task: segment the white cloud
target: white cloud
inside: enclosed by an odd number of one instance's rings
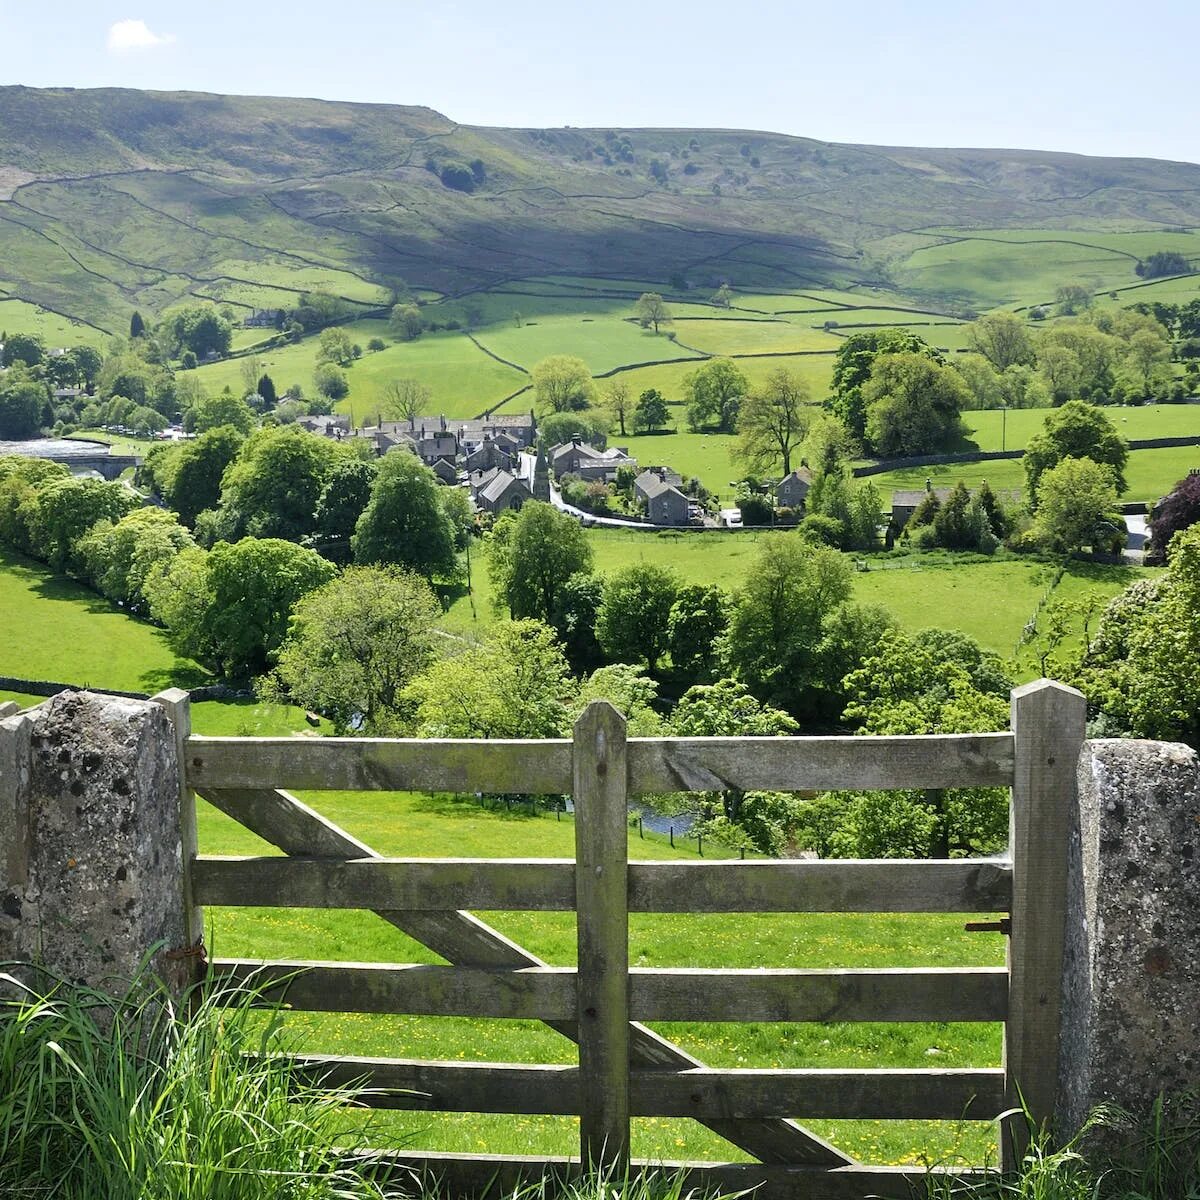
[[[174,34],[157,34],[150,29],[143,19],[126,19],[114,23],[109,29],[107,39],[107,47],[110,52],[120,54],[147,50],[174,42]]]

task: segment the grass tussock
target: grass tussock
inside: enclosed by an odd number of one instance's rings
[[[34,992],[8,974],[0,975],[5,998],[0,1004],[0,1195],[9,1200],[252,1200],[375,1200],[384,1194],[371,1177],[362,1124],[354,1131],[343,1116],[354,1095],[321,1090],[297,1078],[282,1053],[287,1050],[278,1021],[253,1008],[254,991],[204,995],[184,1021],[160,989],[143,980],[122,999],[64,983]],[[358,1151],[355,1166],[347,1166],[347,1151]]]
[[[1030,1122],[1030,1143],[1019,1170],[1007,1176],[995,1175],[972,1183],[954,1179],[952,1174],[930,1174],[921,1200],[1200,1200],[1200,1088],[1171,1097],[1158,1096],[1147,1115],[1135,1115],[1114,1105],[1099,1106],[1073,1138],[1058,1146],[1045,1130],[1035,1130]]]

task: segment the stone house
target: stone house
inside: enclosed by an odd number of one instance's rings
[[[433,463],[431,469],[441,484],[453,485],[457,483],[459,474],[456,465],[444,458],[438,458]]]
[[[496,437],[486,434],[481,445],[476,449],[464,455],[462,464],[469,473],[480,472],[498,468],[513,472],[515,449],[510,448],[515,446],[514,440],[507,435]]]
[[[296,424],[311,433],[340,440],[350,434],[351,426],[350,417],[342,415],[307,415],[297,419]]]
[[[652,472],[643,472],[635,481],[635,493],[645,504],[649,521],[654,524],[680,526],[689,524],[690,500],[680,491]]]
[[[510,509],[516,511],[532,498],[532,493],[527,483],[506,470],[494,469],[469,477],[469,486],[476,506],[482,511],[497,515]]]
[[[806,499],[812,483],[812,472],[806,467],[801,467],[787,474],[777,486],[776,493],[777,502],[781,506],[799,510],[803,510],[806,504]]]
[[[549,452],[549,466],[557,480],[568,474],[575,475],[585,482],[597,481],[612,482],[616,479],[617,471],[622,467],[636,467],[636,462],[622,447],[614,447],[601,451],[578,438],[574,438],[569,442],[553,447]]]

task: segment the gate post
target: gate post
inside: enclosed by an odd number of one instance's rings
[[[38,981],[34,968],[122,997],[146,965],[173,988],[179,980],[169,951],[181,946],[185,925],[180,884],[179,771],[171,729],[162,708],[144,701],[68,690],[31,710],[0,721],[0,960],[30,964],[29,978]]]
[[[190,695],[185,689],[171,688],[157,694],[151,699],[165,710],[173,730],[178,770],[178,814],[181,848],[181,875],[185,928],[185,944],[181,952],[183,969],[177,973],[184,985],[200,981],[204,973],[203,910],[195,904],[192,883],[192,864],[198,852],[196,799],[187,782],[186,744],[191,732]]]
[[[1086,729],[1086,700],[1080,691],[1042,678],[1012,692],[1012,729],[1014,737],[1014,772],[1010,822],[1013,892],[1008,958],[1009,976],[1009,1010],[1005,1029],[1004,1052],[1008,1105],[1013,1108],[1023,1103],[1036,1130],[1053,1120],[1058,1083],[1059,1029],[1065,934],[1069,840],[1076,799],[1076,768]],[[1006,1170],[1019,1166],[1029,1141],[1025,1120],[1019,1116],[1005,1120],[1001,1129],[1001,1163]]]
[[[577,1001],[581,1108],[580,1117],[581,1166],[622,1170],[628,1161],[630,1145],[630,1052],[628,992],[627,793],[626,721],[607,701],[592,701],[574,726],[573,786],[576,826],[576,895],[578,948]]]

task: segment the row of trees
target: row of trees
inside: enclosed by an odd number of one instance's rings
[[[1176,390],[1170,365],[1173,347],[1170,328],[1144,306],[1129,309],[1093,308],[1078,317],[1058,320],[1034,333],[1018,315],[1002,312],[987,314],[966,327],[970,354],[956,356],[955,367],[969,388],[969,408],[1040,407],[1080,398],[1102,403],[1171,398]]]

